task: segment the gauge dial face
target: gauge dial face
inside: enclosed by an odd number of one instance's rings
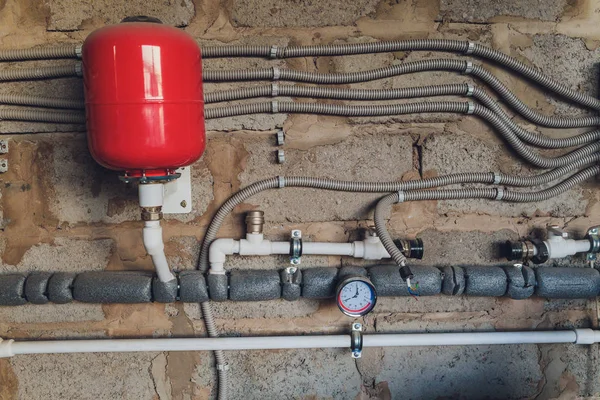
[[[362,279],[356,279],[343,282],[338,292],[337,301],[340,310],[345,314],[351,316],[361,316],[366,314],[372,310],[376,301],[376,295],[373,286],[369,283]]]

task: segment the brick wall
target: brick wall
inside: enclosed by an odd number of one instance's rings
[[[600,12],[594,1],[580,1],[374,0],[341,1],[203,0],[162,1],[0,0],[0,48],[17,48],[61,42],[81,42],[91,30],[131,15],[148,14],[185,29],[204,45],[251,44],[319,44],[414,38],[449,38],[474,40],[503,51],[579,90],[596,94]],[[164,224],[167,257],[174,268],[195,269],[200,241],[214,211],[231,193],[259,179],[285,174],[360,180],[412,179],[453,172],[494,171],[529,174],[536,170],[518,160],[491,128],[475,118],[440,115],[358,118],[299,115],[255,115],[208,121],[208,147],[204,157],[193,166],[193,214],[168,217]],[[356,362],[344,351],[237,352],[229,355],[232,361],[231,398],[378,399],[452,396],[517,398],[592,395],[600,392],[597,347],[533,346],[372,350]],[[9,172],[0,175],[0,271],[152,270],[152,264],[142,245],[136,189],[120,183],[115,174],[96,165],[88,153],[83,126],[0,121],[0,132],[10,139]],[[207,399],[214,394],[213,360],[209,352],[191,353],[26,356],[0,361],[0,399],[62,398]],[[422,237],[427,247],[423,264],[440,266],[455,263],[499,264],[494,244],[524,235],[553,222],[581,235],[588,226],[600,223],[599,184],[591,181],[558,197],[535,204],[501,204],[482,201],[420,202],[395,206],[388,226],[396,236]],[[418,299],[384,298],[364,321],[369,332],[513,329],[596,326],[596,302],[435,297]],[[204,325],[197,305],[95,305],[73,304],[0,308],[0,337],[25,339],[205,335]],[[267,214],[266,236],[284,239],[292,228],[301,228],[307,240],[336,241],[355,240],[370,220],[375,196],[326,192],[304,189],[288,189],[251,198],[227,220],[220,234],[229,237],[243,234],[242,212],[260,208]],[[284,301],[215,304],[218,327],[225,333],[256,335],[346,331],[350,322],[332,302],[304,301],[289,304]],[[257,68],[274,65],[320,72],[359,71],[426,58],[450,56],[431,52],[399,52],[374,55],[274,61],[256,59],[206,60],[205,69]],[[536,87],[491,64],[487,66],[528,105],[546,114],[572,115],[584,112],[547,96]],[[82,98],[82,84],[77,78],[1,84],[0,92]],[[461,75],[439,72],[408,75],[350,86],[360,88],[394,88],[471,80]],[[265,268],[286,265],[286,258],[268,257],[257,259],[231,258],[227,268]],[[287,132],[285,165],[275,163],[274,132],[281,127]],[[309,265],[350,265],[356,261],[331,257],[304,258]],[[206,92],[251,84],[206,84]],[[538,128],[539,132],[556,138],[575,132]],[[0,68],[11,68],[17,64],[3,63]]]

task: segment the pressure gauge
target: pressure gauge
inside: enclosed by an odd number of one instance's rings
[[[337,288],[337,303],[340,310],[348,316],[357,317],[365,315],[371,311],[375,305],[377,298],[375,288],[368,278],[360,276],[352,276],[344,279],[340,282]]]

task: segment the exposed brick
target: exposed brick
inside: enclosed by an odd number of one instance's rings
[[[286,148],[286,162],[280,165],[274,163],[274,148],[268,140],[250,140],[244,145],[249,154],[245,171],[239,176],[243,187],[258,180],[280,175],[287,176],[309,176],[361,181],[377,181],[399,180],[404,173],[412,169],[412,140],[410,136],[398,135],[392,130],[382,132],[365,127],[356,132],[361,132],[337,144],[319,146],[302,151]],[[381,196],[380,194],[359,194],[300,188],[288,188],[275,193],[272,191],[255,196],[245,202],[266,210],[265,219],[275,222],[292,221],[298,222],[357,219],[363,219],[367,217],[375,200]]]
[[[119,398],[152,399],[155,394],[154,387],[149,370],[152,358],[156,357],[157,353],[109,353],[105,354],[95,354],[91,357],[87,354],[35,355],[19,356],[11,359],[11,363],[19,376],[19,398],[43,398],[47,399],[74,398],[106,399]],[[70,377],[67,383],[63,381],[66,376]],[[46,379],[39,379],[42,375]]]
[[[206,129],[213,131],[254,130],[269,130],[283,126],[287,116],[283,114],[266,114],[264,115],[243,115],[225,118],[206,120]],[[276,67],[285,68],[287,64],[285,60],[271,60],[260,58],[215,58],[203,60],[203,70],[259,69]],[[288,38],[265,36],[244,38],[230,43],[200,40],[201,46],[257,45],[267,45],[286,46],[289,42]],[[204,83],[204,92],[206,93],[236,89],[242,87],[249,87],[270,84],[270,82],[261,81],[251,82],[236,82]],[[240,100],[233,102],[214,103],[206,106],[208,108],[222,107],[232,104],[248,103],[266,101],[271,101],[271,98],[267,99],[254,98],[256,99]]]
[[[231,374],[229,394],[233,398],[247,398],[249,393],[260,393],[263,398],[276,398],[303,397],[343,399],[355,398],[360,391],[361,378],[356,368],[354,359],[349,355],[349,350],[331,349],[307,350],[292,350],[268,351],[247,351],[231,352],[230,361],[240,367],[237,374]],[[197,369],[192,379],[197,385],[208,386],[212,380],[211,365],[204,361]],[[330,367],[335,364],[335,368]]]
[[[101,24],[112,24],[117,23],[127,16],[146,15],[160,18],[163,23],[176,26],[188,26],[195,13],[194,4],[192,0],[170,1],[151,0],[147,1],[136,0],[116,3],[109,0],[103,0],[91,2],[83,0],[48,0],[47,5],[50,11],[50,17],[48,21],[48,30],[55,31],[70,31],[82,29],[82,25],[91,21]]]
[[[451,346],[432,347],[428,349],[426,355],[420,348],[403,347],[386,349],[382,361],[382,371],[375,380],[388,382],[391,394],[411,398],[420,397],[433,398],[447,396],[452,393],[470,398],[486,397],[487,392],[501,398],[523,398],[535,395],[537,388],[536,383],[542,381],[543,375],[538,362],[538,351],[536,345],[507,345],[505,346],[468,346],[463,348]],[[404,379],[395,379],[400,370]],[[478,384],[472,384],[475,378]],[[516,364],[513,360],[520,360]],[[422,382],[429,382],[425,386]],[[406,363],[409,359],[414,361]]]
[[[55,196],[54,200],[51,204],[51,210],[60,221],[73,224],[79,222],[97,222],[116,223],[131,220],[138,220],[140,215],[137,191],[137,186],[130,184],[125,184],[118,179],[119,172],[105,169],[95,162],[88,151],[87,144],[83,135],[68,135],[53,139],[52,168],[49,172]],[[165,219],[175,219],[183,221],[188,221],[202,214],[212,199],[212,177],[202,160],[192,165],[192,214],[165,215]]]
[[[503,17],[514,17],[514,19],[529,19],[549,21],[555,21],[559,19],[566,8],[570,3],[566,0],[558,0],[541,3],[531,2],[525,2],[518,0],[509,0],[497,2],[491,2],[479,0],[441,0],[439,18],[445,21],[458,22],[486,22]]]
[[[0,85],[0,94],[7,95],[23,95],[44,97],[74,99],[79,99],[83,101],[83,82],[81,78],[75,77],[71,78],[47,79],[25,81],[3,82]],[[85,131],[85,125],[59,124],[35,122],[11,121],[0,121],[0,134],[17,133],[62,132],[81,132]],[[32,62],[2,63],[0,66],[3,69],[13,69],[32,68],[48,66],[49,61],[30,61]],[[71,65],[76,63],[76,60],[53,60],[51,65]],[[22,106],[6,105],[2,105],[1,108],[12,108],[17,107],[22,108]],[[42,111],[44,108],[35,108]]]
[[[598,89],[598,60],[600,56],[600,49],[589,50],[580,38],[572,38],[558,34],[536,34],[531,36],[530,46],[514,44],[515,55],[526,58],[544,73],[570,88],[597,97]],[[575,106],[566,101],[559,96],[544,90],[551,105],[556,107],[556,114],[568,117],[572,115],[590,113],[579,106]],[[536,85],[529,82],[528,85]]]
[[[257,0],[234,0],[232,14],[233,23],[238,26],[265,27],[314,27],[340,25],[351,25],[359,18],[373,13],[378,3],[376,0],[359,0],[352,2],[347,2],[340,0],[329,0],[325,2],[316,2],[307,0],[297,1],[289,0],[277,1],[271,0],[267,1]]]
[[[506,149],[508,145],[494,143],[492,139],[474,137],[455,128],[451,128],[450,132],[433,136],[427,139],[423,147],[423,171],[435,171],[439,175],[463,172],[492,172],[497,171],[508,174],[527,175],[533,175],[541,173],[539,169],[526,167],[514,161],[516,159]],[[553,216],[563,216],[580,215],[584,213],[587,205],[584,195],[585,190],[578,186],[560,195],[541,202],[525,203],[517,203],[499,202],[488,200],[462,200],[440,201],[437,208],[440,213],[482,213],[512,217],[526,215],[535,215],[540,212],[549,214]],[[531,191],[542,190],[539,188],[515,188],[511,187],[510,190],[521,191]]]

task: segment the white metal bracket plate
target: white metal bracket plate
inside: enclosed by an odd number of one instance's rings
[[[192,211],[191,175],[191,167],[187,166],[175,170],[182,175],[179,178],[165,184],[164,187],[164,200],[162,210],[163,214],[186,214]]]

